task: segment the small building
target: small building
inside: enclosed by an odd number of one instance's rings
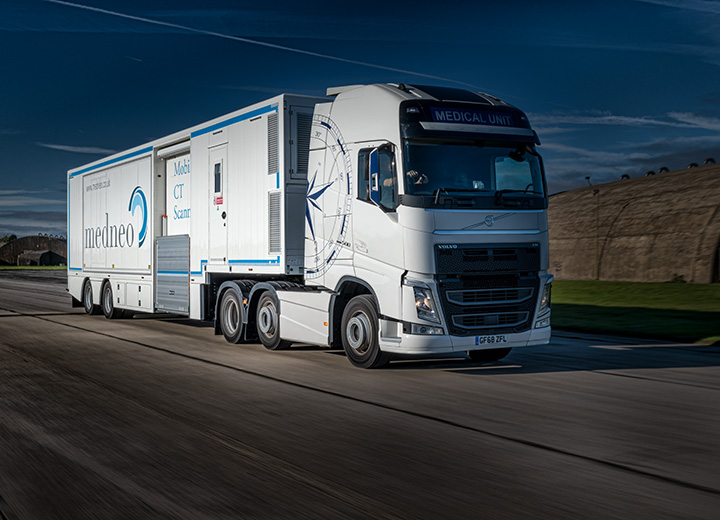
[[[37,250],[27,250],[18,256],[17,263],[18,266],[47,266],[62,265],[66,262],[65,258],[49,250],[35,251]]]

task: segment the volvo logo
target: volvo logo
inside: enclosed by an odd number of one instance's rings
[[[482,222],[477,223],[472,225],[463,229],[468,230],[473,229],[482,226],[493,227],[497,220],[498,220],[514,215],[514,213],[505,213],[497,216],[493,215],[487,215]]]

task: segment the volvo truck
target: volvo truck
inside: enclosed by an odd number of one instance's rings
[[[326,98],[284,94],[72,170],[68,171],[68,287],[74,305],[112,320],[138,313],[170,313],[213,322],[216,333],[232,343],[257,342],[274,351],[299,343],[343,349],[352,365],[365,368],[384,366],[393,354],[435,354],[460,352],[479,362],[501,359],[513,348],[547,344],[550,338],[550,293],[552,278],[548,270],[547,188],[537,135],[522,111],[491,95],[447,87],[400,84],[374,84],[328,88]]]

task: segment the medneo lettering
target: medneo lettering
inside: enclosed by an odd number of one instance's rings
[[[430,107],[434,122],[470,124],[504,126],[513,126],[513,118],[511,114],[499,113],[469,109],[460,109],[442,108]]]
[[[132,224],[128,223],[127,225],[121,224],[118,226],[109,224],[109,215],[105,212],[105,225],[94,228],[85,228],[85,248],[90,249],[97,248],[132,247],[135,240],[135,232]]]

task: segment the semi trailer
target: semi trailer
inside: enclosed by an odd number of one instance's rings
[[[328,88],[326,98],[284,94],[69,171],[68,176],[68,288],[74,305],[112,320],[136,313],[170,313],[213,322],[216,333],[232,343],[258,341],[271,350],[285,349],[296,342],[344,349],[351,364],[363,368],[382,367],[393,354],[434,354],[465,351],[472,360],[487,361],[503,358],[512,348],[546,344],[550,338],[550,299],[552,276],[548,274],[547,188],[537,135],[522,111],[491,95],[454,88],[400,84],[374,84]]]

